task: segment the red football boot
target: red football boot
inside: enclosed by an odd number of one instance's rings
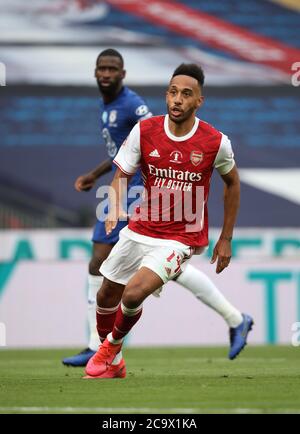
[[[115,357],[121,350],[122,344],[111,344],[106,338],[105,340],[96,353],[89,361],[87,365],[85,370],[86,374],[93,377],[102,375],[107,371],[113,361]]]
[[[87,379],[104,379],[121,378],[125,378],[126,376],[126,367],[124,359],[122,357],[122,359],[118,365],[110,365],[106,371],[102,374],[98,376],[94,376],[88,375],[82,378]]]

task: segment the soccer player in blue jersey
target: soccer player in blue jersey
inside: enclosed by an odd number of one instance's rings
[[[99,178],[108,172],[115,171],[116,167],[112,162],[122,144],[135,124],[139,121],[153,116],[142,98],[123,84],[126,73],[123,59],[120,53],[113,49],[107,49],[100,53],[96,62],[95,77],[103,100],[101,108],[102,120],[102,134],[107,148],[108,158],[92,171],[77,178],[75,185],[77,191],[87,191],[91,189]],[[100,343],[96,327],[96,295],[102,284],[103,278],[100,274],[99,269],[103,262],[108,256],[114,245],[118,242],[120,230],[127,225],[127,221],[119,221],[116,227],[110,234],[106,236],[105,222],[97,221],[93,235],[93,251],[88,270],[88,317],[90,332],[90,340],[87,348],[74,356],[63,359],[63,364],[70,366],[85,366],[98,349]],[[175,281],[181,285],[191,291],[197,298],[220,314],[224,318],[230,329],[230,347],[229,358],[234,359],[245,346],[247,334],[243,333],[247,324],[247,318],[228,302],[208,277],[202,272],[189,264]],[[128,188],[142,185],[141,173],[137,172],[131,180]]]

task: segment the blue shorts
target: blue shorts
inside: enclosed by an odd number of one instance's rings
[[[116,244],[119,240],[119,233],[126,225],[127,227],[128,222],[124,221],[119,221],[115,229],[108,235],[106,234],[105,227],[105,222],[99,221],[97,221],[96,226],[95,224],[92,240],[94,243],[109,244]]]
[[[104,221],[100,221],[98,220],[94,228],[93,236],[92,238],[92,242],[96,243],[107,244],[116,244],[119,240],[119,233],[124,227],[128,225],[128,221],[119,221],[115,229],[108,236],[106,233],[105,227],[105,223]],[[129,206],[137,199],[135,198],[131,199],[128,199],[127,204],[127,208],[123,208],[128,210]],[[105,213],[107,213],[109,208],[105,208]]]

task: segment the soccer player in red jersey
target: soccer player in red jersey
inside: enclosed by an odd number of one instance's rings
[[[208,244],[208,220],[207,203],[212,172],[215,167],[223,179],[225,188],[224,203],[224,219],[221,234],[213,252],[212,263],[217,261],[216,272],[220,273],[229,265],[231,257],[231,240],[239,206],[240,188],[239,178],[229,138],[197,117],[196,112],[203,103],[202,89],[204,78],[202,68],[193,64],[182,64],[175,71],[170,82],[166,98],[168,115],[155,117],[139,122],[132,130],[114,160],[118,168],[111,186],[112,190],[110,195],[111,209],[106,222],[107,234],[111,233],[120,218],[127,214],[122,207],[124,181],[129,181],[137,170],[141,169],[145,188],[142,202],[130,218],[129,225],[121,230],[119,240],[99,270],[105,278],[97,297],[97,329],[103,344],[87,364],[86,371],[89,378],[103,378],[124,377],[126,373],[125,362],[120,355],[123,339],[142,315],[142,302],[170,280],[178,278],[190,257],[195,253],[201,253]],[[232,331],[234,341],[240,350],[245,346],[248,333],[252,329],[253,319],[244,313],[241,324]],[[236,356],[236,349],[232,347],[232,359]]]
[[[108,158],[95,169],[85,175],[80,176],[76,181],[75,185],[76,191],[85,191],[90,190],[101,176],[111,170],[115,171],[118,167],[112,163],[119,149],[135,124],[139,121],[148,118],[152,115],[142,98],[122,83],[125,75],[123,56],[119,52],[113,49],[108,49],[101,52],[97,58],[96,63],[95,75],[102,99],[100,107],[100,115],[102,122],[102,135],[108,151]],[[85,366],[98,349],[100,342],[96,327],[97,293],[103,282],[103,277],[99,271],[103,261],[107,258],[114,245],[119,239],[119,233],[128,223],[126,219],[119,222],[111,233],[107,235],[105,229],[105,223],[103,219],[99,219],[95,226],[93,236],[93,253],[89,264],[88,283],[88,321],[90,334],[88,347],[79,353],[63,359],[63,364],[69,366]],[[180,275],[176,278],[176,282],[188,290],[198,299],[220,314],[230,328],[230,335],[244,321],[241,312],[232,305],[218,289],[208,276],[198,269],[188,264]],[[131,179],[128,188],[132,186],[142,186],[142,177],[139,169]],[[241,344],[235,345],[235,340],[231,338],[229,357],[234,358],[239,352]],[[173,150],[171,162],[179,164],[180,160],[180,154],[179,150]],[[184,188],[184,181],[173,182],[172,188],[179,191]],[[195,165],[199,163],[203,155],[195,153],[192,158]],[[160,156],[155,149],[151,155],[154,161]],[[162,187],[162,178],[158,178],[156,187]],[[127,208],[135,200],[128,197]],[[158,290],[155,295],[160,295]]]

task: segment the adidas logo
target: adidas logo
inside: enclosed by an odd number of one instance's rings
[[[157,150],[156,148],[155,150],[150,153],[149,156],[154,157],[160,157],[160,155],[158,151]]]

